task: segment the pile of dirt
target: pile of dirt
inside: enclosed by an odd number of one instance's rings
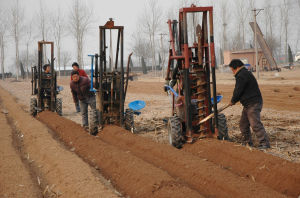
[[[189,153],[176,149],[168,145],[155,143],[148,139],[134,135],[117,126],[107,126],[98,136],[94,137],[89,135],[77,124],[69,120],[60,117],[54,113],[48,112],[41,112],[38,119],[54,130],[63,141],[74,148],[75,152],[94,166],[98,166],[101,172],[114,183],[117,188],[124,194],[134,197],[160,196],[166,193],[172,197],[184,197],[188,190],[195,194],[197,192],[206,197],[251,197],[255,196],[260,197],[284,197],[283,195],[270,188],[246,178],[237,175],[213,163]],[[167,184],[168,189],[163,185],[167,180]],[[191,198],[193,194],[188,194]],[[191,191],[192,188],[197,191]]]
[[[1,130],[0,137],[0,197],[42,197],[42,194],[38,185],[36,181],[31,177],[31,173],[27,166],[23,163],[19,153],[15,149],[13,143],[12,130],[7,122],[5,114],[3,109],[1,113],[1,106],[0,109],[0,132]]]
[[[7,115],[18,133],[21,143],[22,143],[19,148],[22,154],[30,163],[30,169],[36,176],[34,179],[38,184],[42,190],[44,197],[58,197],[62,198],[77,197],[117,197],[117,195],[100,182],[98,177],[92,172],[92,168],[81,159],[73,153],[64,148],[59,142],[55,140],[49,132],[48,128],[21,109],[20,105],[16,103],[11,95],[0,87],[0,99],[2,104],[7,111]],[[5,179],[11,182],[17,180],[22,181],[21,176],[17,170],[13,176],[16,178],[7,178]],[[5,187],[5,185],[2,186],[2,180],[0,180],[0,188]],[[36,197],[34,196],[28,196],[24,195],[20,197]],[[0,174],[4,174],[1,171]],[[3,197],[1,193],[0,197]]]
[[[123,194],[132,197],[183,197],[188,194],[191,197],[202,197],[199,193],[193,190],[184,183],[173,178],[166,172],[150,163],[146,162],[132,154],[129,150],[122,150],[115,147],[104,142],[97,137],[91,136],[79,125],[69,120],[60,117],[56,114],[51,112],[46,111],[38,114],[38,119],[44,123],[50,128],[55,131],[60,138],[74,151],[80,156],[93,166],[98,168],[104,176],[111,181],[118,190]]]
[[[218,164],[236,174],[243,177],[247,177],[265,185],[281,193],[295,197],[299,196],[300,192],[300,164],[290,162],[249,147],[242,146],[225,141],[220,141],[213,139],[205,139],[198,141],[192,145],[186,144],[183,149],[185,151],[206,159],[216,164]]]

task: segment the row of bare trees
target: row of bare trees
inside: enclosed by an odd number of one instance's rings
[[[35,18],[31,19],[26,18],[24,5],[21,5],[22,1],[15,0],[10,9],[5,10],[0,8],[0,63],[2,78],[4,78],[5,68],[5,58],[7,47],[7,43],[11,40],[13,41],[15,50],[14,66],[17,80],[19,79],[21,61],[25,65],[24,69],[28,75],[31,66],[37,63],[37,53],[32,50],[38,40],[54,40],[56,49],[56,65],[60,76],[60,66],[63,65],[65,70],[66,66],[71,60],[72,54],[67,51],[63,51],[63,39],[68,34],[72,35],[76,43],[76,52],[77,62],[81,65],[83,65],[83,57],[84,41],[89,29],[89,27],[92,22],[93,14],[93,10],[88,8],[84,2],[79,0],[74,0],[70,9],[67,13],[61,11],[60,7],[57,8],[55,12],[49,10],[42,0],[39,1],[39,10]],[[20,47],[25,48],[25,50],[20,53]]]
[[[199,6],[213,5],[214,8],[216,47],[221,49],[216,52],[221,54],[225,50],[238,50],[252,48],[254,45],[253,33],[248,22],[254,21],[253,11],[256,7],[265,9],[258,15],[257,19],[258,23],[261,28],[265,38],[275,57],[279,57],[283,55],[287,57],[288,46],[289,42],[294,44],[293,48],[294,52],[299,51],[299,42],[300,36],[292,36],[295,32],[300,30],[300,24],[290,24],[293,17],[300,17],[300,15],[294,16],[291,13],[291,8],[296,6],[300,14],[300,6],[299,0],[293,0],[271,1],[267,0],[263,1],[253,0],[219,0],[215,1],[177,0],[178,7],[174,6],[164,12],[160,6],[159,0],[147,0],[144,7],[142,14],[137,21],[138,24],[136,32],[132,37],[132,46],[136,56],[146,58],[153,68],[156,64],[157,54],[160,53],[167,57],[168,50],[164,50],[165,53],[161,53],[161,48],[159,35],[162,33],[168,33],[166,22],[168,18],[177,19],[179,7],[188,6],[192,4]],[[188,26],[192,28],[189,32],[190,41],[194,39],[193,35],[198,21],[193,18]],[[164,39],[165,47],[168,48],[168,35]],[[200,17],[195,14],[195,18]],[[162,14],[167,12],[167,15]]]

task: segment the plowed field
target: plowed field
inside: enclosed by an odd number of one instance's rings
[[[60,79],[59,84],[64,85],[65,89],[60,95],[63,99],[64,108],[62,117],[52,112],[46,111],[39,113],[35,119],[28,114],[28,104],[30,96],[30,81],[14,82],[1,82],[0,93],[0,197],[143,197],[275,197],[298,197],[300,193],[300,164],[294,162],[299,162],[300,126],[299,103],[300,95],[300,81],[297,76],[292,78],[284,77],[287,82],[269,77],[262,80],[261,88],[264,99],[264,109],[262,113],[262,120],[271,138],[272,149],[265,151],[258,150],[254,147],[246,147],[239,144],[238,122],[241,109],[241,105],[236,105],[230,110],[225,111],[228,121],[230,138],[235,142],[221,141],[213,139],[201,139],[192,144],[187,144],[179,150],[167,144],[167,136],[166,127],[163,120],[170,115],[170,111],[168,98],[162,90],[163,80],[154,81],[158,79],[146,76],[144,80],[134,81],[129,84],[127,103],[135,99],[141,99],[146,101],[147,105],[140,116],[136,118],[137,134],[133,134],[117,126],[106,126],[95,136],[89,135],[80,125],[80,114],[76,114],[68,88],[69,78]],[[229,101],[233,88],[232,76],[226,75],[218,86],[218,90],[224,97],[222,105]]]

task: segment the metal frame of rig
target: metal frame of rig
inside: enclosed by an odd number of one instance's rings
[[[171,49],[169,51],[169,57],[167,73],[165,78],[171,88],[177,84],[176,89],[179,95],[177,98],[173,93],[172,112],[173,117],[170,118],[168,123],[169,143],[180,149],[185,142],[192,143],[194,139],[203,136],[218,137],[222,139],[227,137],[227,125],[225,116],[222,114],[218,114],[217,108],[216,79],[215,70],[216,68],[214,42],[213,23],[213,7],[197,7],[193,4],[191,7],[181,8],[179,12],[179,21],[173,20],[168,21],[170,36]],[[188,28],[188,14],[191,14],[193,21],[196,14],[198,15],[202,13],[202,27],[198,24],[196,28],[196,33],[193,44],[190,47],[188,37],[189,33]],[[214,111],[214,120],[209,120],[203,124],[199,122]],[[213,104],[211,101],[211,94],[213,97]]]
[[[91,74],[92,90],[96,91],[96,112],[98,119],[97,125],[99,125],[102,127],[106,124],[113,124],[133,130],[133,111],[127,110],[124,114],[124,106],[128,84],[129,72],[129,63],[127,66],[126,79],[125,83],[124,70],[124,26],[115,26],[114,22],[111,18],[104,26],[99,26],[100,47],[99,52],[100,50],[99,56],[98,54],[92,55],[92,62],[95,58],[95,68],[92,67]],[[115,53],[115,65],[111,69],[113,70],[111,72],[107,66],[107,54],[106,31],[117,30],[117,45]],[[131,53],[128,58],[128,64],[130,61]],[[94,126],[91,128],[95,128]]]
[[[32,82],[32,96],[30,100],[30,113],[33,117],[39,112],[43,111],[47,109],[54,112],[55,111],[60,115],[62,115],[62,99],[57,97],[58,92],[57,89],[57,84],[56,73],[54,69],[54,43],[47,41],[38,41],[38,65],[31,68],[32,79],[31,84]],[[43,59],[45,45],[50,45],[51,49],[51,59],[49,63],[51,69],[49,75],[44,73],[42,68],[45,63]]]

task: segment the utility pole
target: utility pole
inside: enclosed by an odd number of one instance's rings
[[[263,10],[264,9],[253,9],[255,10],[251,10],[253,11],[254,21],[254,39],[255,51],[256,67],[256,71],[257,79],[259,79],[259,68],[260,70],[258,63],[258,55],[257,40],[257,24],[256,17],[259,13],[259,12]]]

